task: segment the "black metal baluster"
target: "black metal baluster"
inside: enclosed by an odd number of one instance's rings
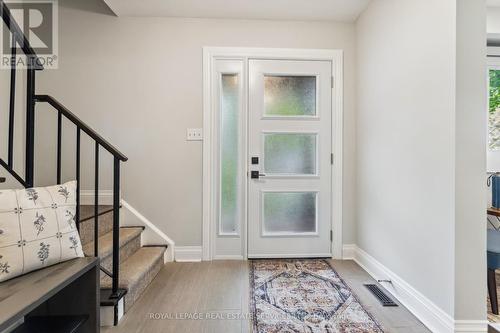
[[[11,60],[11,66],[10,89],[10,94],[9,117],[9,130],[8,153],[8,165],[11,169],[13,166],[13,146],[14,134],[15,100],[16,76],[16,40],[14,32],[12,35]]]
[[[112,271],[113,275],[112,280],[112,293],[111,297],[119,298],[118,292],[119,280],[119,216],[120,194],[120,161],[116,156],[114,159],[114,167],[113,190],[113,254]]]
[[[12,15],[10,10],[4,1],[0,1],[0,14],[4,22],[7,27],[11,32],[16,34],[16,36],[19,40],[19,46],[20,48],[26,56],[30,67],[34,69],[41,70],[44,68],[38,60],[35,52],[31,46],[29,41],[24,32],[19,26]]]
[[[120,162],[126,162],[128,158],[119,151],[55,99],[47,95],[35,95],[35,70],[42,70],[43,68],[23,31],[15,21],[9,9],[3,0],[0,0],[0,16],[12,34],[11,57],[11,87],[9,105],[9,126],[8,159],[7,163],[0,158],[0,165],[7,169],[16,179],[26,187],[34,186],[35,160],[35,108],[37,102],[47,102],[58,111],[57,154],[57,183],[62,183],[62,145],[63,117],[76,126],[76,179],[77,183],[76,194],[76,207],[75,220],[78,230],[80,230],[81,198],[81,135],[82,131],[90,137],[95,140],[95,196],[94,219],[95,227],[94,231],[95,243],[94,251],[98,256],[99,246],[97,241],[99,232],[98,220],[99,194],[99,151],[101,147],[106,151],[112,154],[114,158],[113,193],[113,238],[112,273],[103,268],[100,268],[108,275],[112,275],[112,291],[111,298],[118,299],[124,295],[124,290],[119,291],[119,276],[120,258],[119,249],[120,233]],[[17,71],[16,66],[17,48],[21,49],[28,60],[26,97],[25,170],[25,179],[13,170],[14,159],[15,107]],[[117,323],[117,307],[115,307],[115,326]]]
[[[77,183],[76,194],[76,218],[77,228],[79,231],[80,215],[80,143],[81,131],[79,127],[77,127],[77,133],[76,140],[77,138],[76,149],[76,179]]]
[[[29,60],[29,67],[27,71],[27,105],[26,128],[26,151],[25,180],[28,187],[33,187],[34,181],[34,155],[35,133],[35,111],[34,113],[35,103],[34,95],[35,87],[35,79],[34,58],[30,57]]]
[[[62,115],[61,111],[58,111],[58,119],[57,146],[57,184],[61,184],[61,159],[62,149],[61,145],[62,141]]]
[[[94,249],[95,257],[98,257],[98,234],[99,236],[98,227],[98,200],[99,178],[99,144],[96,140],[95,145],[95,183],[94,188],[95,186],[94,201]]]

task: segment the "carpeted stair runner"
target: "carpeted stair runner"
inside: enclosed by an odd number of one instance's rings
[[[127,293],[125,296],[125,312],[127,312],[152,281],[163,266],[163,255],[165,251],[165,248],[159,247],[142,247],[120,265],[120,280],[119,287],[127,289]],[[111,278],[104,276],[101,279],[101,288],[111,288]]]
[[[138,250],[140,249],[141,245],[140,239],[143,228],[141,227],[128,227],[126,228],[120,228],[119,232],[120,236],[119,238],[120,242],[120,263],[124,262],[129,257]],[[112,268],[113,232],[109,232],[99,237],[98,241],[99,249],[99,256],[101,259],[101,266],[110,271]],[[94,256],[94,241],[91,241],[83,245],[83,250],[86,256]]]
[[[126,312],[128,311],[152,281],[163,266],[164,262],[163,259],[166,247],[162,246],[141,247],[141,235],[143,231],[143,227],[120,227],[120,280],[119,287],[127,290],[124,302]],[[98,206],[98,219],[99,223],[98,234],[99,256],[101,259],[101,266],[110,271],[112,268],[112,235],[113,213],[111,206]],[[80,213],[80,234],[84,253],[88,256],[94,256],[94,206],[82,206]],[[112,280],[105,274],[101,272],[101,289],[110,289]]]

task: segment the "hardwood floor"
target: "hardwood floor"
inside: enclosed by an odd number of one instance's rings
[[[168,263],[160,272],[147,290],[128,312],[117,327],[101,329],[103,333],[165,332],[186,333],[208,332],[251,332],[250,323],[244,316],[249,313],[249,304],[248,261],[214,261],[197,263]],[[387,308],[382,307],[363,285],[365,283],[374,283],[373,279],[353,261],[332,261],[334,267],[341,276],[357,295],[364,306],[383,325],[385,332],[410,333],[431,332],[403,306]],[[203,319],[192,318],[199,314]]]

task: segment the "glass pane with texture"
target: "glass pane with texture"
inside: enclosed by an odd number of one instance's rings
[[[500,150],[500,70],[489,70],[489,104],[488,139],[489,149],[492,151]]]
[[[288,133],[269,133],[264,135],[264,173],[269,174],[310,175],[316,174],[316,134]]]
[[[264,233],[307,233],[316,232],[316,214],[317,192],[264,192],[264,217],[263,221],[264,225]]]
[[[233,234],[238,232],[240,203],[240,189],[241,189],[239,169],[239,117],[240,119],[239,110],[240,101],[239,90],[239,76],[235,74],[223,74],[221,85],[221,98],[220,149],[221,174],[220,181],[220,232]]]
[[[264,92],[265,116],[316,116],[316,76],[264,76],[264,82],[265,86]]]

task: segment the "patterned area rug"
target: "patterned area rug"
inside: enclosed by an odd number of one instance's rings
[[[251,306],[254,333],[380,333],[384,333],[381,327],[374,319],[362,306],[353,293],[326,260],[309,259],[295,260],[250,260]]]

